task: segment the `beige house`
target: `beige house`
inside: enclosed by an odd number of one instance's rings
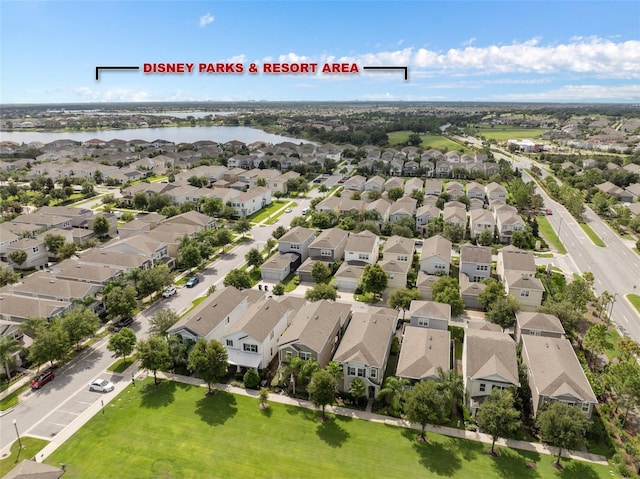
[[[565,331],[559,319],[554,315],[537,312],[520,311],[516,313],[516,320],[514,328],[514,335],[516,342],[520,342],[522,337],[527,335],[548,337],[555,338],[560,338],[564,337]]]
[[[440,235],[436,235],[424,240],[421,251],[420,262],[420,270],[432,275],[449,275],[451,263],[452,249],[452,242]]]
[[[402,343],[395,376],[415,381],[428,380],[437,380],[439,376],[439,368],[446,372],[451,369],[450,331],[446,330],[438,330],[407,325],[404,329]]]

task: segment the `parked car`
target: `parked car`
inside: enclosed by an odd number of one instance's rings
[[[55,375],[52,370],[46,370],[41,373],[37,376],[31,381],[31,389],[40,389],[44,385],[54,379]]]
[[[553,213],[551,209],[547,208],[545,212],[546,212],[546,215],[552,215]]]
[[[163,297],[167,298],[172,296],[177,293],[177,288],[176,290],[175,286],[169,286],[163,293]]]
[[[123,318],[119,321],[113,326],[113,331],[116,332],[120,331],[122,328],[130,326],[134,321],[134,317],[125,317],[127,318]]]
[[[196,276],[192,276],[187,280],[186,285],[187,288],[191,288],[197,285],[199,282],[200,281],[198,277]]]
[[[285,211],[285,213],[290,213],[292,212],[292,208],[286,208]]]
[[[105,392],[109,392],[114,390],[114,384],[104,379],[97,379],[90,383],[89,391]]]
[[[308,208],[304,208],[301,213],[303,216],[307,214],[309,210]]]

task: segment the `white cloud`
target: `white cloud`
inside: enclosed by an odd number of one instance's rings
[[[640,85],[621,85],[617,86],[595,85],[567,85],[556,89],[535,93],[512,93],[499,95],[495,95],[493,99],[500,100],[513,100],[524,101],[528,100],[539,101],[594,101],[594,99],[600,100],[621,101],[640,101]]]
[[[209,13],[207,13],[199,18],[199,25],[200,27],[204,27],[214,21],[214,16]]]
[[[141,90],[135,91],[122,88],[116,88],[105,90],[96,90],[86,87],[73,88],[72,92],[76,95],[87,100],[101,102],[109,102],[113,101],[118,102],[140,102],[153,100],[148,92]]]

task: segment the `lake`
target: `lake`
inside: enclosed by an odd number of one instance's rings
[[[201,140],[208,140],[220,143],[236,140],[249,144],[257,141],[274,144],[288,141],[296,144],[303,143],[313,143],[306,140],[299,139],[268,133],[258,129],[244,126],[204,126],[202,127],[168,127],[113,130],[53,132],[22,131],[0,132],[0,141],[11,141],[21,144],[36,141],[46,143],[59,139],[71,139],[82,142],[95,138],[106,141],[114,139],[121,139],[127,141],[138,139],[146,141],[152,141],[160,139],[177,143],[191,143]]]

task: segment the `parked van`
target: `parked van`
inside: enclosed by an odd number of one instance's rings
[[[303,216],[307,214],[309,209],[308,208],[304,208],[301,213],[302,213]]]

